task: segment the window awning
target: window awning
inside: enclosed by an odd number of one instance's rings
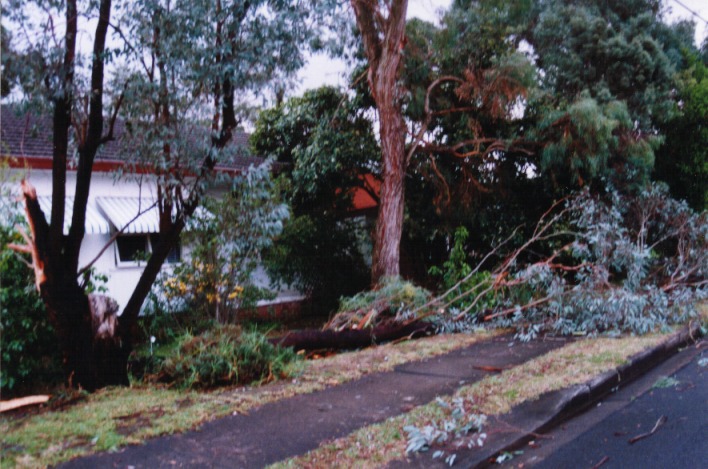
[[[108,222],[98,211],[94,206],[88,204],[86,208],[85,230],[86,234],[105,234],[110,233],[110,226]],[[68,234],[73,214],[74,197],[66,197],[64,223],[63,230],[64,234]],[[48,219],[51,215],[52,196],[38,196],[38,201],[42,210]]]
[[[154,233],[159,232],[159,214],[155,200],[151,199],[134,197],[97,197],[97,202],[99,207],[116,230],[123,230],[123,233],[133,233],[137,234]]]

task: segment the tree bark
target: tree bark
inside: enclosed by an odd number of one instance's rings
[[[310,351],[327,349],[334,350],[347,350],[356,349],[407,337],[413,338],[422,337],[433,332],[432,324],[420,321],[408,324],[389,324],[376,327],[372,329],[334,331],[317,329],[292,332],[280,338],[270,339],[270,342],[281,347],[292,347],[295,351],[302,350]]]
[[[405,193],[404,184],[406,168],[405,141],[406,127],[403,119],[401,105],[402,92],[398,79],[405,39],[407,0],[392,0],[385,15],[381,10],[381,3],[377,0],[351,0],[357,23],[364,45],[364,49],[369,64],[368,83],[379,113],[379,127],[382,150],[383,178],[372,260],[372,285],[378,284],[383,277],[400,275],[400,244],[403,226]]]

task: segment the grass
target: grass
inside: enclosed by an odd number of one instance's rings
[[[367,374],[390,370],[396,365],[445,353],[495,335],[500,332],[479,332],[474,334],[462,334],[438,336],[375,347],[364,350],[342,354],[319,360],[295,362],[286,372],[293,378],[258,387],[243,387],[203,392],[178,390],[139,385],[128,388],[108,388],[90,395],[78,403],[56,410],[47,410],[20,418],[0,417],[0,433],[4,436],[0,448],[0,467],[42,467],[55,464],[78,456],[100,451],[113,450],[126,445],[139,443],[151,437],[178,432],[194,428],[207,421],[236,412],[244,413],[258,406],[284,398],[311,392],[359,378]]]
[[[495,416],[509,412],[512,407],[526,401],[536,399],[544,393],[589,381],[593,377],[626,362],[631,356],[663,340],[665,335],[652,335],[641,337],[628,337],[619,339],[601,338],[584,339],[567,345],[523,364],[459,389],[454,395],[443,399],[450,405],[455,398],[462,398],[469,412]],[[325,443],[318,448],[304,455],[275,464],[270,468],[353,467],[382,467],[392,461],[405,458],[406,439],[403,427],[410,425],[420,428],[435,422],[439,422],[448,417],[445,410],[437,401],[417,407],[410,412],[377,424],[362,428],[347,436]]]

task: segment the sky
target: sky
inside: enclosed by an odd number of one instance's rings
[[[306,90],[328,84],[342,87],[347,85],[347,66],[343,61],[330,59],[325,54],[318,54],[312,57],[307,65],[301,71],[298,76],[300,83],[298,87],[294,90],[293,95],[300,95]],[[696,25],[696,31],[695,42],[700,45],[708,32],[706,22],[708,18],[708,0],[663,0],[668,8],[667,14],[668,22],[672,23],[684,19],[688,19],[693,16],[689,9],[698,14],[702,19],[694,18]],[[416,17],[428,21],[435,21],[439,16],[440,11],[447,9],[453,0],[409,0],[408,18]]]

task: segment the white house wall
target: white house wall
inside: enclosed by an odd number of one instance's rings
[[[105,275],[109,278],[105,286],[108,294],[116,300],[122,309],[127,303],[138,281],[143,269],[139,266],[117,265],[116,244],[112,243],[100,256],[94,265],[96,273]],[[100,211],[97,202],[97,197],[132,197],[155,198],[155,186],[151,182],[149,176],[144,176],[140,182],[133,176],[128,180],[116,180],[114,173],[94,172],[92,180],[88,204],[91,208]],[[38,197],[52,197],[52,179],[50,170],[27,169],[29,170],[11,170],[9,181],[17,181],[24,176],[36,189]],[[92,261],[110,241],[112,233],[86,234],[82,243],[80,257],[80,267]],[[286,301],[295,301],[303,298],[296,290],[285,289],[279,292],[278,298],[270,302],[262,302],[258,304],[275,304]],[[74,197],[76,172],[67,172],[66,197]],[[266,286],[271,283],[264,270],[260,267],[255,274],[257,285]],[[186,257],[191,250],[185,245],[182,250],[182,255]],[[19,187],[17,182],[11,182],[15,187]]]

